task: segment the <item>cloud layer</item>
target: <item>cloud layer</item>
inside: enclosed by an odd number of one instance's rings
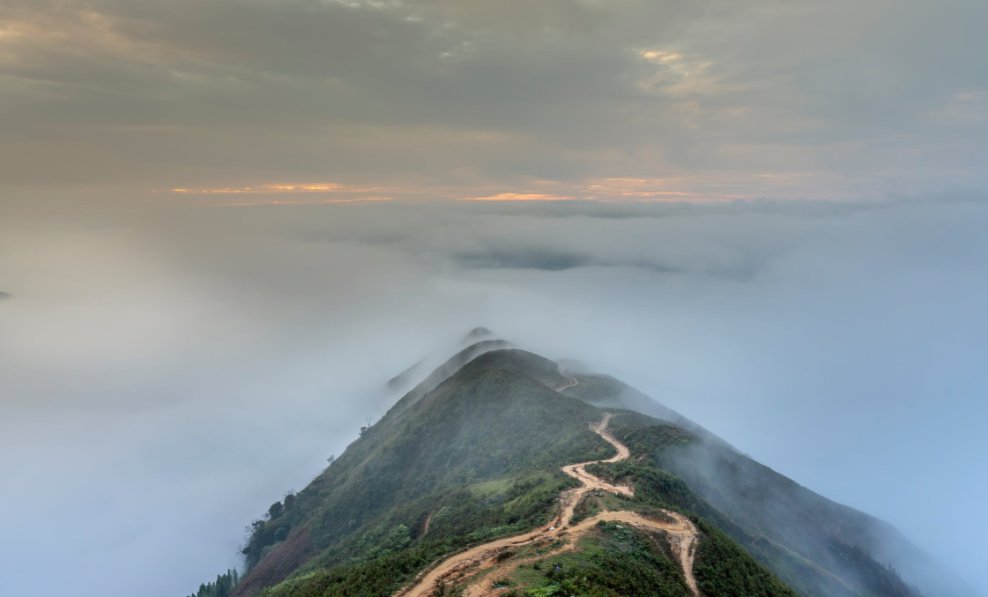
[[[2,593],[182,594],[234,562],[243,527],[288,489],[299,489],[394,399],[384,382],[425,356],[448,352],[465,331],[479,324],[549,357],[572,357],[617,376],[707,426],[756,458],[824,494],[890,520],[923,545],[965,544],[947,563],[977,580],[983,533],[986,491],[983,358],[988,327],[985,316],[988,208],[978,201],[940,199],[917,202],[621,206],[612,204],[373,204],[231,208],[157,206],[8,211],[1,227],[0,275],[11,296],[0,304],[0,377],[3,381],[2,464],[10,488],[3,509]],[[61,575],[44,573],[57,560]]]
[[[183,594],[233,562],[242,527],[287,489],[300,487],[394,399],[380,384],[420,358],[445,351],[465,330],[480,324],[548,356],[570,356],[617,375],[707,425],[756,457],[828,495],[887,518],[921,541],[948,545],[963,528],[987,530],[981,374],[986,326],[984,163],[988,163],[988,4],[980,0],[854,2],[509,0],[475,2],[399,0],[6,0],[0,4],[0,432],[5,485],[0,594]],[[955,565],[975,578],[982,570],[965,555],[988,552],[983,544],[962,551]],[[849,199],[844,202],[779,201],[794,198]]]
[[[246,2],[9,0],[0,7],[0,139],[0,181],[17,189],[70,185],[117,190],[233,188],[297,181],[322,181],[359,186],[386,185],[405,195],[468,197],[504,193],[614,197],[627,189],[607,181],[645,180],[638,197],[664,198],[669,191],[702,198],[860,196],[984,186],[988,113],[988,54],[980,26],[988,17],[980,0],[851,2],[752,2],[622,1],[473,2],[250,0]]]

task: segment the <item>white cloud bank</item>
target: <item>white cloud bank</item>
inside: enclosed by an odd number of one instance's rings
[[[6,491],[0,521],[6,530],[0,553],[0,593],[182,595],[234,562],[243,527],[288,489],[299,489],[394,399],[381,388],[386,379],[479,324],[549,357],[574,357],[626,380],[717,432],[749,454],[825,495],[888,519],[924,545],[962,544],[949,563],[976,581],[987,545],[984,406],[988,284],[985,203],[941,198],[936,201],[633,206],[574,203],[345,205],[235,208],[169,207],[9,210],[0,225],[0,281],[9,297],[0,303],[0,432]]]

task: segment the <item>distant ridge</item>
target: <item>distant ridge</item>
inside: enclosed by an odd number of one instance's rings
[[[392,390],[407,390],[415,384],[415,380],[427,377],[428,357],[419,360],[403,371],[388,380],[386,386]],[[468,349],[484,340],[497,341],[493,333],[488,328],[480,326],[472,329],[462,337],[457,345],[457,349]],[[502,341],[497,347],[507,347],[509,343]],[[455,355],[445,362],[449,363],[456,359]]]

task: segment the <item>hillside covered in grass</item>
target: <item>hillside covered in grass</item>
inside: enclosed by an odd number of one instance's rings
[[[604,455],[609,447],[588,429],[588,423],[601,417],[596,408],[559,394],[539,380],[543,371],[511,362],[510,354],[489,353],[475,359],[412,404],[393,410],[371,427],[305,489],[272,508],[267,519],[259,522],[244,551],[249,570],[238,587],[237,595],[251,595],[298,572],[327,571],[341,566],[374,569],[376,581],[363,594],[380,594],[394,588],[438,555],[487,538],[519,531],[544,523],[559,492],[572,482],[558,471],[563,464]]]
[[[607,458],[614,450],[589,428],[608,411],[614,412],[613,433],[631,452],[630,460],[587,466],[598,477],[635,488],[634,498],[595,492],[578,504],[574,519],[606,511],[628,511],[661,518],[663,509],[688,515],[700,533],[692,570],[703,595],[916,595],[889,566],[874,559],[861,543],[877,520],[819,497],[766,468],[754,469],[761,494],[743,493],[739,485],[754,464],[699,426],[609,377],[561,371],[555,361],[488,341],[485,346],[467,348],[409,392],[304,489],[273,504],[254,526],[243,551],[246,569],[228,593],[235,596],[308,597],[335,595],[392,595],[432,565],[458,551],[549,524],[560,510],[561,493],[578,484],[559,470],[563,465]],[[588,534],[548,550],[507,554],[520,564],[488,590],[507,595],[688,595],[683,576],[663,533],[602,521]],[[465,587],[458,584],[439,591],[456,595]],[[718,455],[721,469],[709,464],[711,450]],[[809,540],[794,542],[793,536],[804,529]],[[662,418],[626,410],[631,405]],[[863,528],[835,533],[854,523]]]

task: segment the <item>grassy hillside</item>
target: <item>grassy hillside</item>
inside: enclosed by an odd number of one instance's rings
[[[906,585],[892,568],[874,559],[864,542],[884,524],[864,514],[830,501],[740,454],[722,442],[712,442],[700,435],[632,412],[612,419],[613,432],[638,457],[637,461],[617,464],[602,473],[621,479],[634,478],[638,487],[654,488],[653,494],[673,504],[697,513],[728,535],[780,577],[804,594],[821,596],[844,595],[907,596],[919,594]],[[687,498],[686,487],[694,498]]]
[[[688,594],[682,574],[667,552],[664,542],[653,535],[629,526],[616,523],[601,523],[589,534],[581,539],[573,551],[538,559],[531,563],[522,565],[508,581],[501,585],[507,588],[505,595],[511,597],[523,595],[546,596],[592,595],[596,596],[649,595],[659,597],[677,597]]]
[[[629,510],[660,518],[659,507],[686,513],[702,534],[692,571],[704,595],[794,595],[787,584],[808,595],[912,595],[893,570],[873,560],[864,543],[878,521],[820,497],[745,457],[707,431],[609,377],[579,374],[576,387],[552,360],[487,342],[465,349],[401,399],[383,419],[371,427],[304,490],[273,504],[264,518],[255,522],[244,553],[248,570],[231,594],[239,596],[304,597],[330,595],[390,595],[433,563],[459,550],[546,524],[558,509],[559,492],[577,483],[558,469],[564,464],[604,458],[614,450],[587,426],[603,416],[599,407],[636,406],[664,417],[664,421],[628,411],[611,421],[613,433],[633,451],[631,460],[587,467],[593,475],[636,487],[633,500],[595,493],[577,507],[577,519],[604,510]],[[662,536],[616,523],[601,523],[564,553],[527,553],[503,587],[505,595],[685,595],[683,575]]]
[[[432,372],[422,381],[404,395],[389,411],[388,415],[395,415],[417,402],[425,395],[457,372],[465,365],[482,354],[490,351],[509,348],[508,342],[496,339],[484,339],[470,344],[456,353]],[[399,385],[405,382],[399,378],[406,375],[412,375],[413,371],[407,371],[389,380],[388,385]]]
[[[484,346],[449,377],[439,371],[423,385],[413,390],[379,422],[370,428],[304,490],[272,505],[264,519],[257,521],[244,551],[248,570],[232,594],[242,596],[389,595],[430,564],[465,547],[546,524],[558,507],[559,492],[576,483],[558,470],[564,464],[608,457],[613,449],[587,427],[604,413],[591,405],[553,389],[568,382],[553,361],[520,350],[492,350]],[[567,564],[553,561],[548,569],[530,568],[515,592],[548,595],[565,590],[572,594],[617,595],[649,588],[652,594],[684,595],[682,573],[658,540],[642,532],[604,524],[565,557]]]
[[[244,551],[249,569],[236,594],[248,596],[302,568],[314,569],[343,564],[356,565],[381,551],[393,552],[414,542],[423,553],[431,555],[497,535],[524,530],[545,520],[559,491],[572,482],[558,471],[561,464],[603,456],[610,448],[587,427],[602,414],[588,404],[563,396],[525,373],[543,374],[542,363],[507,350],[479,357],[404,410],[392,412],[368,430],[304,490],[270,509],[268,519],[258,522]],[[426,518],[431,516],[428,541],[420,541]],[[395,583],[405,578],[396,572]]]

